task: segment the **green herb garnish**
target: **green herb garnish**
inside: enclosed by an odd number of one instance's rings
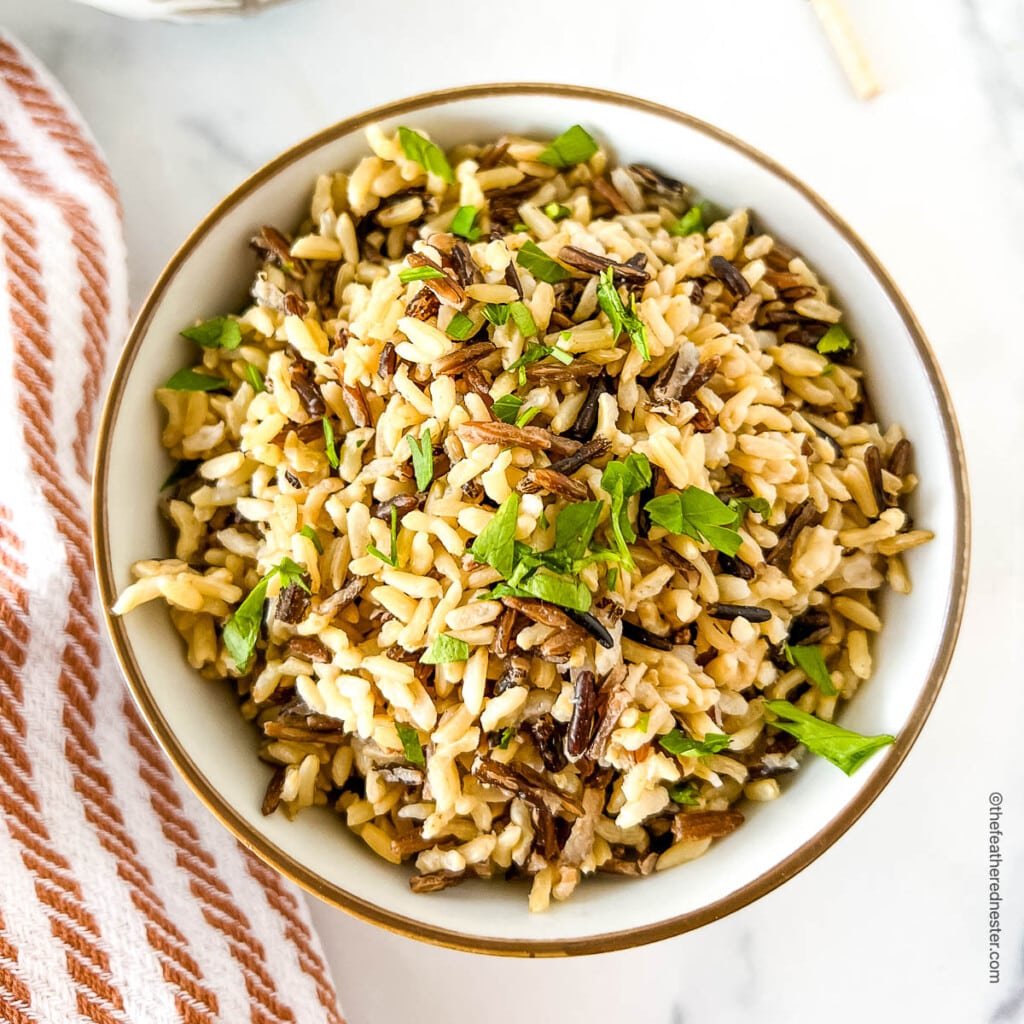
[[[434,470],[433,447],[432,438],[428,429],[424,428],[418,440],[410,433],[406,436],[411,454],[417,487],[421,491],[426,491],[433,479]]]
[[[485,319],[495,326],[501,326],[507,323],[509,316],[509,309],[508,304],[489,303],[484,306],[483,313]]]
[[[339,466],[339,457],[336,449],[334,429],[328,417],[324,416],[322,420],[323,431],[325,443],[325,453],[331,467],[335,469]]]
[[[206,348],[218,348],[230,350],[238,347],[241,342],[241,329],[237,321],[226,317],[216,317],[180,331],[181,335],[193,341]]]
[[[529,309],[522,301],[513,301],[508,308],[510,317],[524,339],[533,337],[537,335],[538,329]]]
[[[515,562],[515,534],[519,508],[519,495],[513,492],[502,504],[495,515],[471,545],[470,552],[475,560],[490,565],[507,580],[512,574]]]
[[[533,597],[563,607],[578,611],[589,611],[591,604],[591,595],[589,590],[581,580],[565,576],[547,569],[541,565],[530,570],[515,584],[497,584],[492,590],[492,595],[497,598],[503,596]]]
[[[834,323],[818,341],[816,347],[818,352],[822,354],[828,354],[848,351],[852,345],[852,340],[841,325]]]
[[[514,424],[523,404],[523,399],[514,394],[508,394],[496,400],[491,407],[492,414],[498,419],[506,423]]]
[[[604,507],[604,501],[596,500],[568,504],[562,508],[556,519],[554,546],[549,555],[554,554],[566,571],[571,571],[575,568],[574,563],[584,558]]]
[[[466,661],[469,657],[470,649],[466,641],[444,634],[439,634],[433,641],[430,647],[420,658],[420,662],[426,664],[440,664]]]
[[[887,734],[865,736],[820,719],[802,710],[785,700],[768,700],[764,706],[778,717],[769,724],[793,736],[807,747],[811,752],[827,759],[848,775],[852,775],[860,766],[878,750],[895,742],[895,737]]]
[[[390,555],[386,555],[371,543],[367,543],[367,552],[377,558],[384,563],[394,568],[398,565],[397,541],[398,531],[397,509],[393,506],[391,507],[390,528]]]
[[[658,738],[659,745],[665,750],[677,756],[681,755],[699,757],[715,754],[727,748],[730,742],[730,737],[723,734],[708,733],[703,741],[697,741],[688,736],[680,728],[675,728],[665,735]]]
[[[686,806],[695,806],[699,804],[699,799],[696,787],[693,783],[680,783],[669,788],[668,793],[673,802]]]
[[[565,365],[569,365],[572,361],[572,354],[556,346],[547,346],[536,343],[529,343],[521,356],[506,368],[510,371],[518,371],[518,386],[523,386],[527,383],[526,367],[542,360],[550,356],[554,358]]]
[[[511,741],[516,734],[516,730],[514,726],[509,726],[502,730],[498,744],[498,748],[504,750],[508,749]]]
[[[646,732],[650,723],[650,712],[646,711],[639,715],[634,727],[636,729],[642,732]]]
[[[792,645],[785,643],[783,650],[786,660],[803,671],[804,675],[826,696],[835,696],[837,692],[824,659],[821,647],[817,645]]]
[[[323,546],[315,529],[311,525],[306,525],[300,530],[300,534],[310,540],[319,555],[323,554]]]
[[[257,366],[246,362],[244,370],[245,377],[257,394],[266,390],[264,376]]]
[[[610,520],[617,550],[625,567],[631,571],[635,566],[628,545],[636,540],[636,534],[628,516],[628,499],[650,485],[652,478],[650,462],[643,454],[630,453],[624,461],[612,461],[606,466],[601,479],[601,486],[609,494],[611,501],[611,513]]]
[[[727,505],[741,517],[749,510],[760,516],[762,520],[767,521],[771,515],[771,504],[765,499],[761,497],[742,497],[729,499]]]
[[[571,272],[557,262],[532,241],[527,241],[519,250],[516,257],[516,262],[530,272],[537,280],[552,284],[558,283],[571,277]]]
[[[706,229],[703,213],[703,204],[693,206],[676,221],[668,226],[668,233],[673,236],[682,237],[697,233],[703,233]]]
[[[612,566],[608,571],[606,581],[606,589],[609,591],[614,591],[617,585],[619,574],[619,570],[617,566]]]
[[[712,493],[690,485],[681,491],[675,491],[663,494],[646,503],[645,508],[653,523],[674,534],[688,536],[698,542],[706,542],[719,551],[731,557],[735,555],[742,545],[742,539],[735,527],[740,517],[739,512],[722,502]]]
[[[597,152],[598,146],[595,140],[577,123],[555,138],[550,144],[537,158],[539,162],[562,169],[574,166],[586,161]]]
[[[481,228],[474,226],[481,210],[474,206],[460,206],[450,224],[450,232],[471,242],[477,241],[482,234]]]
[[[188,369],[180,369],[162,386],[169,389],[181,391],[201,391],[208,392],[229,388],[228,382],[222,378],[201,373]]]
[[[406,284],[415,281],[429,280],[442,278],[446,276],[443,271],[435,267],[427,266],[407,268],[400,271],[398,276],[401,282]]]
[[[284,558],[280,563],[272,568],[253,588],[226,623],[223,630],[224,643],[239,672],[246,673],[258,638],[269,584],[276,577],[280,580],[282,588],[294,584],[309,593],[309,589],[303,578],[306,570],[289,558]]]
[[[428,172],[436,175],[449,184],[455,184],[454,173],[443,151],[434,143],[427,139],[420,133],[405,127],[398,127],[398,134],[401,147],[406,157],[418,163]]]
[[[630,295],[630,306],[628,310],[614,284],[612,268],[608,267],[600,273],[597,293],[598,303],[609,319],[615,338],[625,331],[645,361],[650,361],[650,353],[645,326],[638,316],[635,296]]]
[[[465,340],[473,335],[477,329],[476,325],[472,319],[467,315],[461,312],[457,312],[452,318],[447,327],[446,332],[448,336],[456,340]]]
[[[396,722],[395,727],[407,761],[421,767],[425,765],[425,757],[422,745],[420,741],[418,731],[413,727],[404,723]]]
[[[551,220],[556,222],[571,216],[571,211],[567,206],[554,202],[550,202],[542,208],[545,215]]]

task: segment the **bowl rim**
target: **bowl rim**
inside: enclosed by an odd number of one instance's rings
[[[159,743],[189,787],[244,847],[296,884],[331,905],[395,933],[461,951],[516,956],[584,955],[630,948],[678,935],[725,917],[769,893],[812,863],[855,823],[885,788],[907,755],[926,721],[946,675],[960,628],[967,589],[970,537],[970,513],[964,448],[949,393],[931,347],[904,297],[872,251],[823,199],[778,162],[730,134],[702,120],[659,103],[594,87],[544,83],[493,83],[433,91],[380,105],[338,122],[293,145],[255,171],[217,204],[189,234],[159,275],[138,312],[114,369],[101,415],[96,442],[93,484],[93,554],[104,618],[120,668],[136,704]],[[117,595],[108,542],[107,491],[111,438],[128,377],[164,292],[199,242],[240,201],[287,166],[337,138],[359,130],[376,121],[465,100],[523,94],[538,94],[595,101],[648,113],[680,123],[719,142],[755,162],[794,189],[817,210],[863,261],[898,313],[923,364],[940,417],[945,444],[953,462],[955,510],[954,565],[942,634],[931,668],[905,726],[866,786],[814,836],[758,877],[723,898],[683,914],[638,928],[567,939],[510,939],[479,936],[419,922],[357,897],[311,870],[260,833],[226,802],[200,771],[166,721],[138,665],[123,622],[109,612]]]

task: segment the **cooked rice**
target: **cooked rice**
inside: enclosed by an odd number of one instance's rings
[[[543,910],[597,870],[640,877],[691,860],[743,821],[737,803],[773,800],[804,749],[770,724],[764,700],[784,698],[828,721],[872,673],[869,635],[880,628],[878,596],[886,584],[909,591],[903,553],[930,538],[897,507],[916,484],[902,432],[874,423],[857,366],[819,354],[813,343],[842,316],[827,288],[799,256],[755,228],[742,208],[682,237],[667,231],[691,205],[688,191],[644,168],[614,167],[604,150],[563,171],[536,160],[545,144],[513,137],[449,152],[457,185],[423,171],[392,136],[370,130],[372,153],[351,170],[318,177],[309,216],[291,242],[266,227],[255,241],[262,256],[236,349],[204,348],[197,370],[226,380],[226,393],[157,389],[167,416],[162,443],[184,468],[162,505],[175,533],[174,558],[140,561],[114,612],[162,597],[186,643],[189,663],[212,681],[233,680],[244,715],[262,732],[261,759],[275,766],[263,810],[331,806],[376,854],[394,863],[414,862],[414,891],[434,892],[469,876],[531,875],[530,910]],[[612,546],[602,468],[632,452],[646,456],[654,470],[654,494],[688,487],[767,500],[771,516],[744,515],[736,557],[647,523],[630,549],[636,568],[597,559],[578,569],[598,625],[582,625],[554,606],[489,596],[502,574],[469,551],[500,503],[519,494],[516,539],[544,552],[568,498],[605,501],[596,536]],[[650,348],[650,361],[609,326],[592,271],[575,269],[559,284],[540,282],[515,257],[528,240],[572,268],[625,263]],[[223,644],[222,628],[245,595],[285,557],[303,567],[310,595],[273,577],[254,659],[242,673]],[[781,654],[794,626],[819,644],[838,695],[827,696]],[[724,733],[729,746],[704,756],[673,755],[658,742],[674,728],[695,740]],[[484,304],[516,301],[520,291],[538,334],[526,340],[513,317],[498,326],[484,320]],[[435,478],[418,493],[408,437],[432,437]],[[514,393],[538,413],[522,429],[494,420],[492,404]],[[419,660],[442,634],[468,644],[468,660],[430,665]],[[532,363],[524,386],[511,366],[533,341],[571,354]],[[480,207],[477,241],[458,241],[448,230],[458,206]],[[599,454],[561,472],[556,465],[593,437]],[[401,283],[399,270],[440,266],[445,277]],[[373,553],[390,554],[390,505],[399,524],[395,567]],[[473,321],[466,341],[448,334],[459,313]],[[321,422],[331,422],[338,452],[332,467]],[[423,751],[422,764],[402,742],[410,730]],[[684,804],[670,799],[670,788],[690,783]],[[612,638],[610,650],[594,639],[598,627]]]

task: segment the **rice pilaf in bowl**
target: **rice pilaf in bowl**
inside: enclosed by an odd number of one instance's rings
[[[856,734],[832,721],[872,674],[872,636],[881,629],[879,594],[911,591],[903,553],[932,538],[900,506],[916,485],[911,445],[898,426],[876,422],[854,354],[858,343],[824,282],[785,242],[759,230],[747,210],[721,210],[658,167],[621,165],[577,124],[551,140],[505,136],[444,151],[414,127],[367,131],[369,154],[352,167],[318,177],[304,224],[259,227],[250,306],[184,327],[188,364],[155,392],[167,418],[161,441],[177,465],[160,498],[174,533],[174,557],[139,561],[113,612],[120,615],[151,599],[165,599],[192,666],[212,682],[235,686],[241,712],[261,733],[266,815],[328,805],[385,861],[413,864],[412,890],[432,893],[471,877],[528,877],[530,910],[544,910],[596,871],[639,877],[693,860],[742,825],[744,801],[774,801],[806,756],[822,756],[849,774],[894,737]]]

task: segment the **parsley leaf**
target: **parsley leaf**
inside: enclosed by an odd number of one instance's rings
[[[516,262],[527,270],[538,280],[551,284],[555,284],[565,280],[572,276],[570,271],[557,262],[532,241],[527,241],[519,250],[516,257]]]
[[[446,332],[448,336],[456,340],[465,340],[474,334],[477,328],[473,320],[468,316],[461,312],[457,312],[452,318],[447,327]]]
[[[854,343],[842,326],[834,323],[819,340],[816,347],[818,352],[822,354],[828,354],[848,351]]]
[[[597,293],[598,303],[609,319],[615,338],[625,331],[645,361],[649,361],[651,357],[646,332],[646,328],[637,313],[635,296],[630,295],[630,306],[628,311],[614,283],[612,268],[608,267],[600,273]]]
[[[598,146],[595,141],[579,124],[572,126],[555,139],[550,144],[537,158],[539,162],[562,169],[574,166],[587,160],[597,152]]]
[[[291,559],[285,557],[280,563],[272,568],[253,588],[225,624],[223,631],[224,643],[238,670],[243,673],[247,671],[259,634],[267,592],[270,583],[276,576],[283,587],[294,584],[309,592],[303,578],[305,570]]]
[[[509,308],[507,304],[489,303],[484,306],[483,313],[485,319],[495,326],[501,326],[507,323],[509,315]]]
[[[339,457],[336,449],[334,429],[328,417],[324,416],[322,420],[326,456],[331,467],[335,469],[339,466]]]
[[[426,650],[420,659],[421,663],[433,665],[447,663],[468,661],[470,651],[469,645],[466,641],[444,634],[439,634],[434,640],[428,650]]]
[[[509,745],[516,734],[516,728],[512,726],[507,726],[501,733],[497,748],[504,750],[508,749]]]
[[[733,510],[741,517],[749,510],[760,516],[762,520],[766,521],[770,518],[772,509],[771,504],[765,499],[761,497],[742,497],[729,499],[727,503],[729,508]]]
[[[180,331],[182,336],[191,340],[206,348],[218,348],[230,350],[237,348],[241,342],[241,330],[237,321],[226,317],[216,317]]]
[[[569,568],[573,562],[584,557],[604,508],[604,502],[599,500],[567,504],[559,513],[555,522],[555,537],[553,549]]]
[[[397,546],[398,526],[396,509],[393,505],[391,509],[390,530],[390,555],[385,555],[374,544],[367,544],[367,552],[393,568],[398,566]]]
[[[399,280],[403,283],[409,283],[415,281],[438,279],[446,276],[444,272],[435,267],[427,266],[404,268],[399,273]]]
[[[704,204],[698,204],[693,206],[676,221],[668,226],[668,234],[677,237],[683,237],[697,233],[703,233],[706,229],[704,218]]]
[[[732,557],[737,553],[742,544],[742,538],[734,528],[739,518],[739,513],[722,502],[712,493],[690,485],[682,491],[674,491],[663,494],[646,503],[645,508],[652,522],[672,533],[686,535],[698,542],[706,542],[716,549]]]
[[[550,356],[554,358],[565,365],[569,365],[572,361],[572,354],[556,346],[546,346],[535,342],[527,343],[526,349],[520,357],[507,367],[508,371],[518,371],[518,381],[520,386],[524,386],[527,380],[526,375],[526,367],[542,360]]]
[[[470,551],[474,559],[490,565],[507,579],[512,575],[515,562],[515,535],[519,506],[519,495],[513,492],[502,504],[497,513],[473,542]]]
[[[669,788],[668,793],[673,802],[686,806],[695,806],[699,804],[699,799],[696,787],[693,783],[681,783]]]
[[[203,391],[207,392],[230,388],[228,384],[223,378],[197,372],[190,369],[180,369],[162,386],[169,389],[181,391]]]
[[[556,222],[571,216],[571,210],[565,205],[554,202],[548,202],[542,209],[544,214],[551,220]]]
[[[434,463],[432,438],[428,429],[424,428],[418,440],[410,433],[406,435],[411,455],[418,490],[426,492],[434,476]]]
[[[310,540],[319,555],[323,554],[324,550],[323,546],[315,529],[311,525],[306,525],[300,530],[300,534]]]
[[[708,733],[703,741],[697,741],[688,736],[680,728],[675,728],[667,734],[659,737],[659,745],[666,751],[675,755],[702,757],[717,753],[729,747],[730,737],[723,734]]]
[[[514,301],[507,306],[509,314],[515,325],[524,339],[536,336],[538,329],[529,309],[522,301]]]
[[[826,664],[820,646],[816,645],[792,645],[785,643],[783,650],[787,661],[801,670],[807,678],[826,696],[835,696],[837,692]]]
[[[523,404],[523,399],[514,394],[508,394],[496,400],[493,404],[491,410],[492,414],[498,419],[506,423],[515,423],[517,417]]]
[[[566,576],[552,571],[542,565],[531,570],[514,584],[497,584],[492,590],[492,597],[510,596],[531,597],[578,611],[589,611],[591,604],[591,593],[581,579]]]
[[[860,766],[878,750],[895,742],[895,737],[887,734],[865,736],[822,720],[798,708],[784,700],[768,700],[764,706],[778,717],[771,725],[788,733],[805,745],[811,752],[827,759],[848,775],[852,775]]]
[[[476,206],[460,206],[452,220],[449,229],[451,233],[472,242],[478,241],[482,233],[481,228],[474,226],[480,212]]]
[[[606,581],[606,589],[609,591],[614,591],[617,585],[619,574],[619,570],[617,566],[612,566],[608,571]]]
[[[610,520],[617,549],[624,565],[630,570],[636,568],[629,550],[628,544],[636,540],[636,534],[629,520],[628,509],[628,498],[644,490],[651,483],[652,473],[650,464],[646,456],[631,452],[624,461],[610,461],[602,473],[601,486],[609,495],[611,500],[611,513]]]
[[[425,755],[419,737],[418,731],[414,727],[404,723],[396,722],[395,727],[406,758],[410,763],[420,766],[425,766]]]
[[[427,171],[440,177],[448,184],[455,184],[454,173],[443,151],[434,143],[427,139],[420,133],[405,127],[398,127],[399,141],[404,154],[407,158],[418,163]]]
[[[245,377],[257,394],[266,390],[264,377],[259,368],[250,363],[246,363],[244,370]]]

